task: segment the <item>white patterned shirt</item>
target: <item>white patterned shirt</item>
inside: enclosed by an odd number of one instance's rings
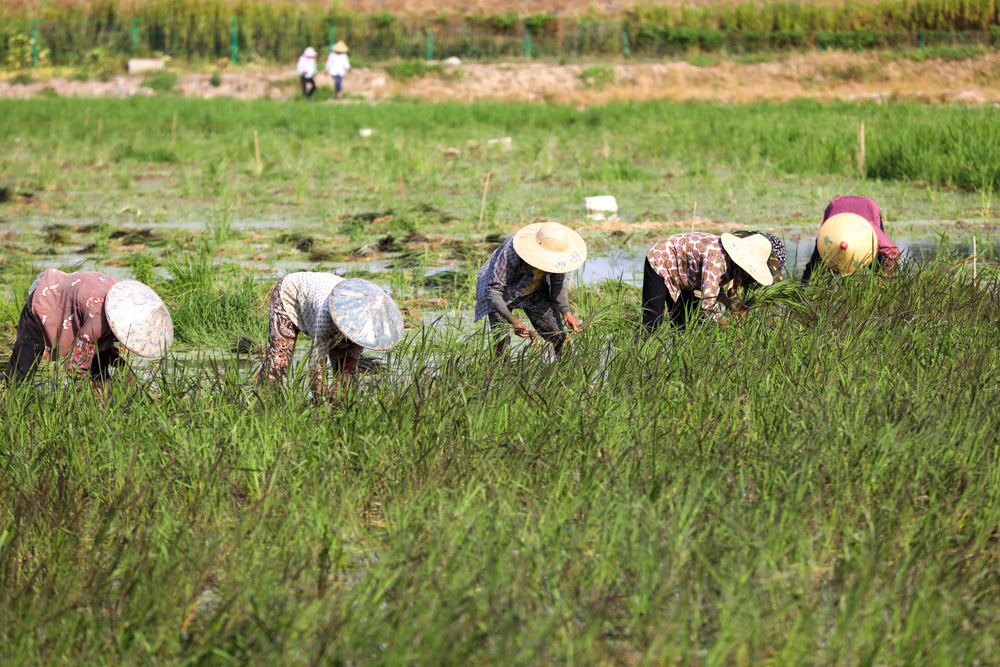
[[[331,76],[341,76],[345,75],[347,70],[352,69],[347,54],[341,53],[331,52],[328,57],[325,69]]]
[[[315,57],[310,58],[304,55],[298,59],[296,69],[297,73],[301,76],[311,79],[315,77],[317,70],[316,60]]]
[[[285,312],[299,330],[311,337],[310,367],[321,367],[325,362],[325,356],[333,347],[347,341],[334,323],[329,308],[329,298],[335,286],[345,279],[332,273],[308,272],[297,272],[286,275],[280,282],[280,295]]]

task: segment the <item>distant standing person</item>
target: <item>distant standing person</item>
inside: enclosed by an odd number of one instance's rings
[[[303,53],[298,60],[296,70],[300,76],[303,95],[308,99],[316,89],[315,78],[317,71],[316,59],[317,53],[314,48],[310,46]]]
[[[642,326],[649,332],[659,327],[666,309],[674,326],[682,327],[686,325],[689,307],[698,302],[701,311],[713,319],[721,319],[726,309],[736,312],[745,310],[745,305],[732,298],[739,288],[759,284],[765,287],[774,283],[774,276],[768,264],[777,251],[771,238],[756,232],[743,238],[732,234],[717,235],[701,232],[674,234],[654,244],[646,254],[642,292]],[[780,265],[780,259],[775,256],[772,265]],[[732,286],[728,291],[723,287],[731,282]]]
[[[16,337],[9,363],[3,371],[8,381],[31,377],[40,361],[59,361],[65,370],[80,376],[87,375],[97,385],[109,377],[108,371],[119,363],[120,356],[114,343],[122,343],[127,350],[144,357],[163,356],[173,341],[173,324],[165,305],[151,288],[135,280],[119,280],[106,274],[90,271],[68,273],[55,269],[48,269],[40,274],[30,289],[16,329]]]
[[[872,199],[862,196],[841,196],[832,200],[825,209],[822,226],[810,259],[802,276],[802,282],[808,282],[817,266],[825,259],[827,264],[839,272],[849,273],[870,263],[873,259],[885,274],[890,273],[899,261],[900,250],[885,234],[880,209]],[[820,251],[819,243],[824,243],[823,254]],[[864,223],[872,228],[869,232]]]
[[[310,272],[296,272],[284,276],[274,288],[270,296],[269,337],[263,372],[267,380],[280,383],[284,380],[291,362],[298,333],[304,333],[313,339],[309,360],[311,384],[314,395],[319,396],[326,392],[325,369],[327,356],[341,378],[355,374],[363,349],[387,350],[395,346],[403,335],[403,317],[393,299],[374,283],[359,279],[345,279],[332,273]]]
[[[341,97],[342,85],[342,80],[347,71],[351,69],[348,54],[349,48],[343,40],[335,43],[332,48],[325,67],[325,71],[330,75],[335,85],[336,95],[338,99]]]
[[[532,339],[536,335],[511,313],[515,309],[523,310],[540,335],[554,346],[555,354],[561,354],[567,335],[561,320],[574,332],[580,330],[581,324],[571,311],[565,281],[565,274],[579,268],[585,262],[587,251],[585,242],[577,232],[556,222],[528,224],[503,242],[477,272],[475,321],[487,316],[495,337],[495,353],[502,354],[509,340],[508,333],[499,331],[504,323],[511,325],[516,336]]]

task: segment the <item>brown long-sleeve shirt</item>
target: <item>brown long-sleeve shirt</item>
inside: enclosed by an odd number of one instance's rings
[[[119,280],[105,274],[89,271],[80,271],[68,274],[56,269],[48,269],[41,274],[32,298],[32,313],[42,329],[45,343],[45,360],[62,359],[67,368],[82,371],[88,370],[95,352],[112,346],[116,340],[105,315],[104,304],[108,291]]]

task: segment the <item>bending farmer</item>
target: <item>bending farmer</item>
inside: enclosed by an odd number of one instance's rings
[[[721,319],[725,308],[738,312],[746,307],[732,298],[738,289],[754,284],[771,285],[774,280],[767,264],[774,251],[771,241],[766,235],[755,233],[743,238],[730,234],[715,235],[702,232],[692,232],[673,235],[654,244],[647,253],[642,292],[642,326],[651,332],[660,325],[665,309],[669,310],[672,323],[682,328],[686,324],[687,310],[696,300],[695,290],[700,291],[700,309],[712,319]],[[727,293],[723,288],[730,281],[733,285]]]
[[[270,296],[269,339],[263,370],[268,381],[279,382],[284,380],[291,362],[297,336],[301,331],[313,339],[309,360],[312,391],[318,396],[326,392],[325,369],[327,356],[342,378],[355,374],[363,349],[388,350],[400,341],[403,331],[402,314],[390,296],[373,283],[359,279],[345,279],[330,273],[299,272],[288,274],[277,283]]]
[[[152,289],[138,281],[117,279],[105,274],[89,271],[69,273],[49,268],[39,275],[31,287],[19,320],[12,355],[4,373],[8,379],[21,379],[31,375],[40,361],[61,360],[64,368],[80,375],[87,373],[94,382],[107,379],[109,369],[120,361],[115,342],[121,342],[127,350],[144,357],[163,356],[173,341],[173,324],[165,305]]]
[[[580,329],[581,323],[571,312],[563,275],[578,268],[585,262],[587,251],[585,242],[578,233],[558,223],[547,222],[529,224],[504,241],[478,271],[476,295],[475,321],[487,316],[495,334],[495,351],[502,355],[510,337],[500,330],[504,323],[511,325],[516,336],[533,338],[536,334],[511,314],[513,309],[522,309],[541,336],[553,344],[556,353],[560,355],[567,337],[561,320],[574,332]]]
[[[891,272],[900,258],[900,249],[885,235],[880,209],[871,198],[859,196],[841,196],[831,201],[825,211],[816,246],[802,276],[803,282],[808,282],[821,260],[835,271],[849,274],[875,261],[886,275]]]

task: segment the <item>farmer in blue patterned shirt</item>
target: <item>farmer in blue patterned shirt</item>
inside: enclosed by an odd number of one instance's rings
[[[521,309],[540,335],[553,344],[556,354],[561,354],[567,335],[561,321],[572,331],[578,331],[582,325],[570,310],[564,275],[580,267],[586,259],[586,244],[579,234],[559,223],[545,222],[528,225],[504,241],[478,271],[475,316],[476,321],[488,316],[491,328],[495,331],[495,350],[498,355],[502,354],[510,338],[501,329],[504,323],[511,325],[516,336],[533,339],[536,334],[512,314],[512,310]]]

